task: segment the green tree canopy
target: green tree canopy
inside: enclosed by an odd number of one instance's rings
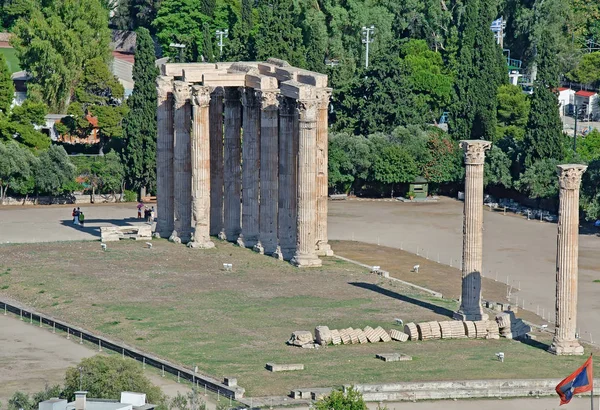
[[[316,410],[367,410],[367,407],[363,399],[362,394],[352,387],[351,387],[345,391],[333,390],[330,395],[320,399],[315,405]]]
[[[19,194],[26,194],[32,188],[33,178],[33,169],[37,160],[29,150],[13,141],[5,143],[0,142],[0,204],[3,204],[9,189]]]
[[[108,12],[102,6],[99,0],[54,0],[46,7],[34,9],[29,17],[20,19],[15,26],[12,43],[16,50],[22,67],[32,76],[28,86],[38,93],[53,112],[65,113],[71,96],[82,75],[85,64],[96,57],[106,62],[109,57],[109,47]]]
[[[14,87],[10,72],[7,65],[3,54],[0,52],[0,115],[8,113],[14,97]]]
[[[36,165],[34,172],[35,178],[35,188],[37,193],[41,193],[53,195],[58,195],[64,192],[68,192],[75,177],[75,167],[70,161],[66,152],[62,146],[55,145],[51,145],[49,149],[43,152],[39,156],[39,160]]]
[[[557,165],[560,164],[558,160],[549,158],[538,160],[528,167],[517,182],[516,185],[519,190],[532,198],[548,198],[558,195],[558,190]]]
[[[492,140],[495,142],[507,137],[519,141],[523,140],[530,109],[530,102],[526,94],[522,92],[521,87],[508,84],[499,87],[497,101],[498,101],[497,116],[498,119],[495,138]]]
[[[581,83],[588,84],[594,83],[600,80],[600,52],[594,52],[583,55],[583,56],[577,67],[572,74],[575,80]]]

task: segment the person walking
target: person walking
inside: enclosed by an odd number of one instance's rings
[[[72,215],[72,220],[73,224],[77,224],[78,220],[78,219],[76,215],[76,208],[73,208]]]
[[[144,207],[144,205],[142,201],[140,201],[137,206],[137,217],[138,219],[142,219],[142,210]]]
[[[78,220],[81,226],[83,227],[84,225],[85,216],[83,212],[81,211],[79,211]]]
[[[155,209],[153,205],[150,212],[150,223],[153,223],[154,222],[155,214]]]
[[[74,216],[74,224],[76,225],[80,225],[79,218],[79,216],[81,212],[79,207],[73,210],[75,211],[73,212]]]

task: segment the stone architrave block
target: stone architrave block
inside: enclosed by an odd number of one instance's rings
[[[326,326],[317,326],[315,329],[315,337],[316,343],[317,343],[323,346],[327,345],[332,342],[332,337],[330,329]]]
[[[333,329],[332,331],[331,329],[332,344],[335,345],[339,345],[342,343],[341,336],[338,330],[337,329]]]
[[[482,339],[486,338],[488,333],[487,330],[487,321],[474,321],[474,323],[476,330],[476,338],[481,339]]]
[[[301,346],[305,344],[313,343],[314,340],[311,332],[309,331],[297,331],[293,332],[289,340],[288,339],[288,344],[296,346]]]
[[[408,334],[410,340],[418,340],[418,331],[417,327],[415,323],[407,323],[404,327],[404,333]]]
[[[412,360],[412,356],[407,355],[399,353],[383,353],[379,354],[376,354],[376,358],[377,358],[384,361],[385,362],[406,361],[410,361]]]
[[[409,336],[407,334],[395,329],[391,329],[389,332],[391,339],[396,341],[405,342],[408,340]]]
[[[299,370],[304,370],[304,365],[302,364],[283,364],[267,363],[266,365],[266,369],[272,372],[290,371]]]
[[[475,325],[473,321],[464,321],[463,324],[466,336],[469,338],[476,338],[477,336],[477,330]]]
[[[359,341],[359,343],[363,344],[368,343],[368,340],[363,330],[359,329],[356,329],[357,336]]]

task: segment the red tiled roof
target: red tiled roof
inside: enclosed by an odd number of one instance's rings
[[[558,89],[559,93],[561,91],[565,91],[570,89],[567,87],[559,87]]]
[[[112,54],[115,59],[120,60],[126,61],[132,63],[134,63],[134,54],[121,52],[119,51],[112,51]]]
[[[575,95],[585,97],[590,97],[597,94],[596,92],[590,91],[585,91],[581,90],[575,93],[577,94]]]

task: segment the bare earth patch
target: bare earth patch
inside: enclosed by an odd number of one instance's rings
[[[329,347],[316,350],[288,347],[285,342],[294,330],[313,330],[318,324],[334,328],[380,326],[389,329],[395,327],[394,318],[401,318],[405,321],[445,320],[457,307],[456,300],[431,298],[393,282],[368,273],[365,269],[331,258],[326,259],[322,269],[300,270],[285,263],[218,241],[216,249],[200,251],[158,240],[150,250],[138,241],[110,243],[105,253],[97,242],[52,243],[0,246],[0,298],[13,299],[71,323],[135,346],[191,368],[197,365],[201,371],[215,377],[234,376],[250,395],[287,394],[292,388],[378,382],[488,378],[540,378],[568,374],[582,359],[551,356],[539,347],[506,340],[492,341],[469,340],[392,343]],[[306,370],[287,374],[267,372],[264,367],[267,362],[303,363]],[[411,362],[385,363],[375,358],[375,353],[400,352],[414,356]],[[506,363],[497,363],[494,352],[505,351]],[[222,263],[233,263],[233,272],[225,272]],[[423,272],[437,272],[423,262]]]

